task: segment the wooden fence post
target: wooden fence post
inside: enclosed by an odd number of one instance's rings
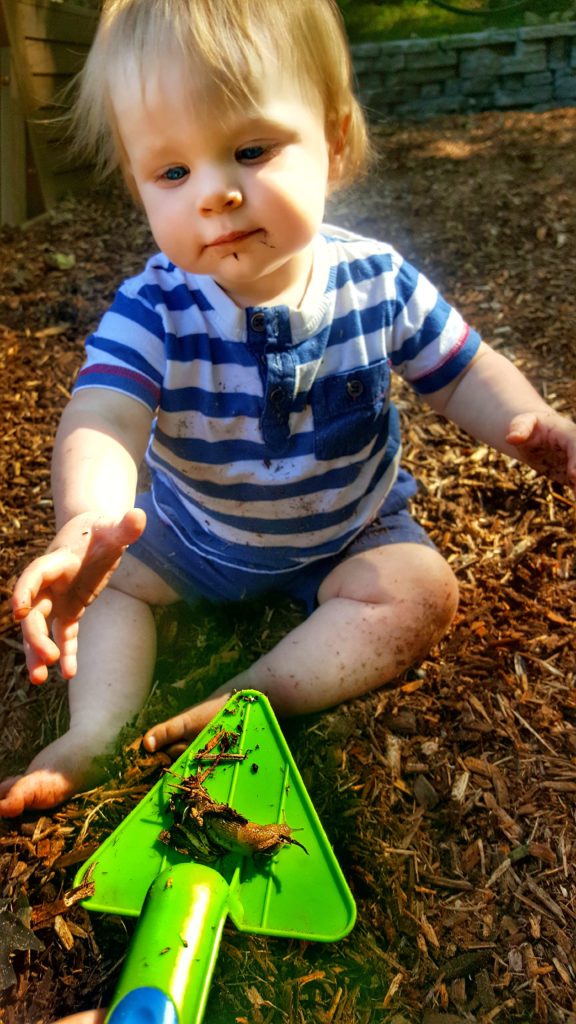
[[[26,135],[24,118],[18,97],[18,93],[9,47],[0,47],[0,223],[15,225],[23,221],[27,213]]]
[[[70,100],[62,97],[62,90],[82,67],[98,21],[97,9],[80,6],[69,0],[0,0],[0,24],[1,80],[7,84],[0,86],[0,223],[19,223],[29,215],[27,191],[27,150],[37,173],[43,206],[47,209],[71,190],[85,188],[91,168],[73,163],[66,148],[64,116]]]

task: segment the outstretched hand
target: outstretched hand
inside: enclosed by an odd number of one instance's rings
[[[131,508],[118,523],[90,513],[83,513],[70,520],[57,534],[45,553],[29,564],[16,582],[12,598],[12,607],[15,620],[21,625],[30,681],[36,684],[43,683],[48,676],[48,667],[59,661],[63,676],[70,679],[76,672],[78,623],[86,608],[105,587],[117,566],[126,547],[142,534],[146,520],[144,511]]]
[[[576,424],[567,418],[551,411],[547,413],[526,413],[515,416],[510,425],[506,439],[508,443],[517,448],[521,459],[540,473],[560,483],[569,485],[576,496]]]

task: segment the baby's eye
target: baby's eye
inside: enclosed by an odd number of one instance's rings
[[[271,144],[256,144],[244,146],[238,149],[235,154],[236,160],[241,163],[258,163],[270,158],[274,151],[275,147]]]
[[[161,175],[161,179],[166,181],[175,182],[183,180],[189,174],[188,168],[184,166],[175,166],[167,169]]]

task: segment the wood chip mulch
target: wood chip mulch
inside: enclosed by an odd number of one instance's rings
[[[213,1024],[310,1024],[510,1024],[576,1024],[576,891],[575,502],[571,495],[444,424],[399,387],[408,465],[422,483],[416,510],[460,578],[461,605],[451,633],[428,658],[389,688],[324,714],[286,725],[287,737],[358,903],[358,924],[347,939],[332,946],[248,937],[226,928],[206,1017]],[[512,357],[553,405],[569,415],[575,411],[576,109],[541,113],[495,113],[438,119],[419,125],[385,125],[377,131],[378,162],[363,185],[339,199],[331,215],[342,224],[390,240],[432,278],[493,346]],[[139,214],[114,190],[68,202],[26,230],[0,230],[0,378],[4,409],[1,467],[0,769],[4,775],[22,768],[32,754],[66,727],[65,693],[55,674],[49,685],[35,690],[26,682],[21,645],[6,604],[16,572],[52,537],[49,468],[52,438],[82,354],[82,339],[101,314],[120,279],[140,267],[152,244]],[[110,916],[89,916],[74,885],[74,870],[157,779],[166,758],[142,755],[137,737],[149,718],[191,701],[272,644],[296,610],[273,604],[221,614],[204,609],[192,620],[179,609],[161,615],[158,683],[149,709],[127,735],[105,785],[56,810],[0,823],[0,1021],[4,1024],[49,1024],[68,1013],[108,1003],[134,923]]]

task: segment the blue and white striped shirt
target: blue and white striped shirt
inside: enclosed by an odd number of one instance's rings
[[[431,393],[453,381],[471,360],[481,340],[429,282],[388,245],[326,225],[317,240],[312,278],[300,310],[278,306],[239,309],[211,278],[184,273],[162,254],[150,258],[142,274],[126,281],[86,346],[87,357],[74,388],[99,387],[120,391],[145,404],[155,415],[147,456],[152,478],[152,495],[159,514],[196,551],[217,562],[264,573],[285,571],[340,550],[374,517],[396,480],[400,456],[399,414],[390,400],[390,369],[400,374],[421,394]]]

